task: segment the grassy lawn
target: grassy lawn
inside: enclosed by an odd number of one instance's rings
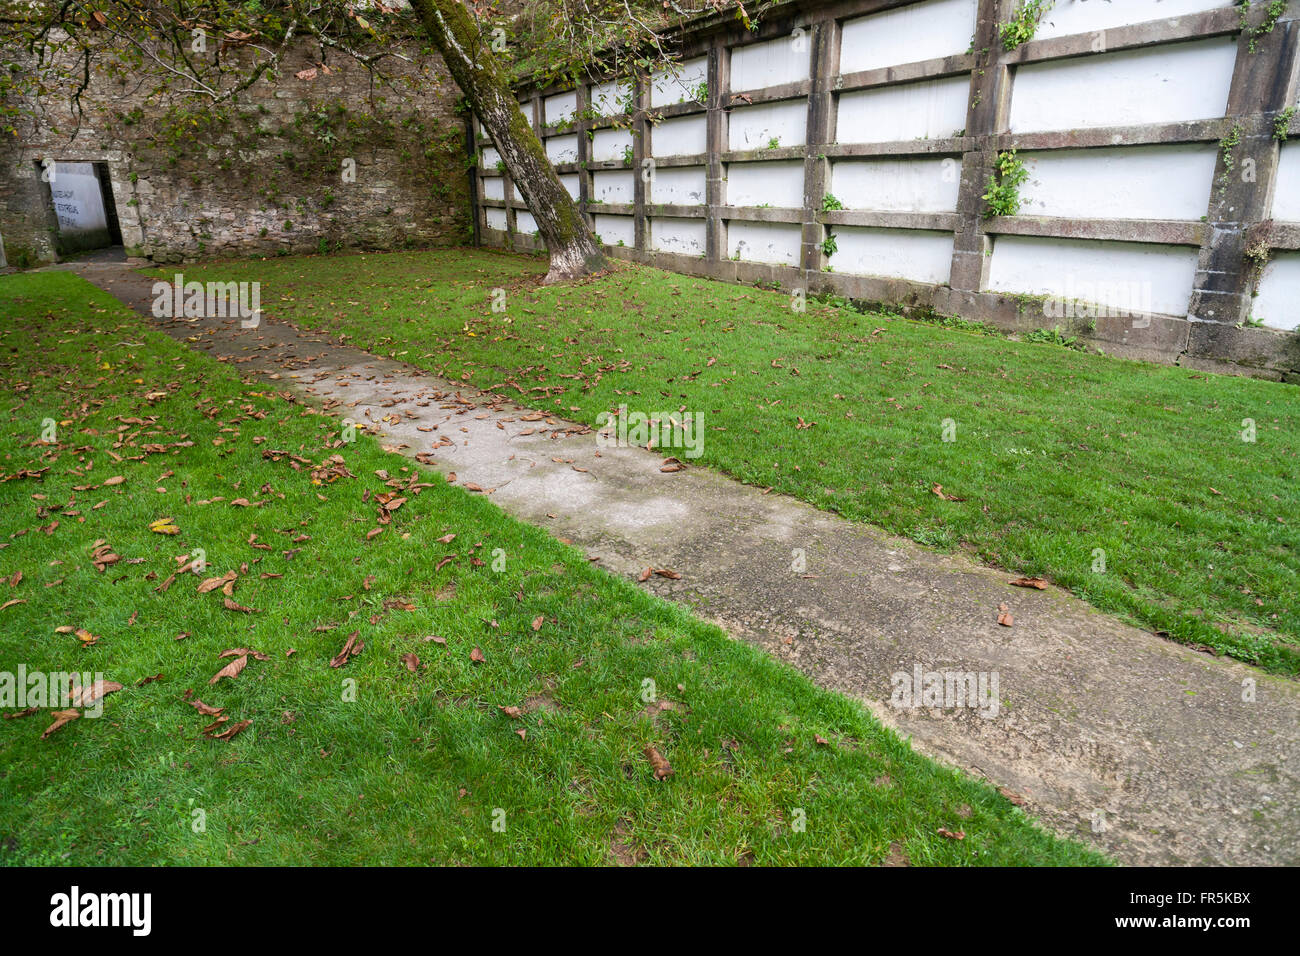
[[[1095,864],[1098,855],[1045,834],[1012,803],[985,785],[919,757],[851,701],[816,688],[793,670],[589,564],[583,554],[386,451],[372,437],[341,445],[336,420],[239,379],[234,370],[151,331],[137,317],[67,272],[0,277],[0,662],[4,670],[97,672],[124,686],[101,701],[103,716],[74,719],[42,740],[54,707],[0,721],[0,864],[872,863],[904,857],[913,864]],[[415,339],[460,341],[462,323],[490,332],[478,309],[483,292],[451,280],[452,258],[337,259],[260,267],[281,311],[323,294],[321,267],[340,277],[374,269],[372,282],[393,284],[386,311],[359,293],[374,321],[385,313]],[[408,298],[397,285],[403,262],[449,273]],[[212,736],[252,721],[226,740],[204,736],[199,700],[229,718]],[[475,258],[474,268],[530,278],[534,268],[513,259]],[[560,295],[613,297],[640,272]],[[365,647],[336,669],[331,664],[354,631]],[[645,749],[653,746],[675,773],[659,780]],[[234,576],[230,592],[199,593],[204,580]],[[207,568],[171,575],[202,548]],[[643,333],[667,352],[676,351],[656,327]],[[243,660],[242,672],[209,682],[226,665]],[[57,422],[53,443],[41,443],[47,419]],[[646,680],[658,686],[658,705],[643,697]]]
[[[970,330],[810,304],[806,314],[792,313],[790,296],[631,266],[571,287],[540,288],[540,261],[486,251],[452,251],[220,263],[186,270],[187,278],[261,279],[263,305],[271,317],[345,333],[357,344],[445,375],[541,403],[585,423],[625,402],[633,412],[684,409],[706,417],[703,464],[944,550],[960,549],[1008,571],[1044,576],[1091,602],[1178,641],[1215,650],[1290,676],[1300,673],[1300,456],[1300,390],[1290,386],[1116,360],[1052,345],[1016,342]],[[506,289],[506,311],[491,311],[491,289]],[[1246,418],[1254,422],[1254,442],[1243,440]]]

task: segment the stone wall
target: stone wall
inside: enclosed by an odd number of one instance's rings
[[[37,113],[20,121],[18,135],[0,142],[0,233],[10,266],[53,261],[58,252],[42,162],[95,162],[107,169],[124,244],[131,253],[169,264],[206,257],[290,254],[356,247],[380,249],[468,243],[473,237],[465,147],[465,118],[456,110],[460,94],[437,54],[409,45],[410,63],[389,57],[384,68],[394,83],[374,83],[364,65],[336,55],[323,62],[319,47],[304,42],[286,55],[277,78],[260,78],[235,104],[216,108],[166,91],[154,96],[155,80],[100,69],[93,77],[79,122],[68,103],[51,97],[23,104]],[[314,79],[300,79],[296,73],[315,68]]]

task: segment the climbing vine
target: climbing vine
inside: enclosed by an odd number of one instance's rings
[[[1024,43],[1032,40],[1043,16],[1053,5],[1054,0],[1022,0],[1008,22],[1001,27],[1000,34],[1004,49],[1009,52],[1014,50]]]
[[[1264,17],[1260,24],[1254,26],[1250,25],[1250,15],[1253,5],[1251,0],[1241,0],[1241,6],[1240,27],[1242,32],[1248,39],[1248,50],[1252,53],[1256,52],[1258,41],[1263,37],[1272,33],[1278,21],[1286,9],[1287,4],[1286,0],[1270,0],[1265,10]]]
[[[982,198],[986,202],[985,219],[1000,216],[1014,216],[1020,213],[1021,206],[1019,188],[1030,176],[1014,149],[999,153],[987,186],[987,191]]]

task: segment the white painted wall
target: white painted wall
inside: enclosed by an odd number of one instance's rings
[[[576,134],[566,134],[557,136],[548,137],[545,142],[547,155],[551,162],[558,164],[578,161],[578,138]]]
[[[549,125],[574,119],[577,109],[577,94],[575,90],[550,96],[543,99],[543,118],[545,123]]]
[[[738,108],[731,111],[729,122],[729,148],[734,151],[768,148],[772,139],[778,139],[780,147],[797,146],[806,142],[807,110],[807,99],[800,99]]]
[[[610,116],[618,114],[624,111],[625,101],[631,93],[631,85],[629,81],[610,81],[605,83],[594,85],[590,88],[589,101],[592,108],[599,116]]]
[[[770,206],[776,208],[801,208],[803,204],[804,182],[804,163],[800,161],[733,163],[726,167],[725,201],[728,206]]]
[[[953,246],[952,234],[926,231],[848,227],[835,227],[833,231],[838,249],[830,258],[830,263],[836,273],[906,279],[928,283],[946,283],[950,275]]]
[[[537,230],[537,225],[534,217],[529,212],[521,210],[516,210],[516,233],[522,235],[530,235]]]
[[[648,202],[658,204],[703,205],[706,201],[706,169],[702,167],[668,167],[656,169],[648,187]]]
[[[1040,23],[1034,39],[1044,39],[1106,30],[1122,26],[1232,6],[1236,0],[1113,0],[1055,0],[1054,5]]]
[[[60,236],[66,248],[85,248],[108,243],[108,224],[100,185],[91,163],[71,163],[55,162],[53,180],[49,184]]]
[[[843,94],[839,97],[837,120],[837,143],[866,143],[947,138],[966,127],[969,78],[959,77],[925,81]]]
[[[703,114],[665,120],[654,125],[650,134],[651,154],[655,157],[704,154],[707,150],[707,120]]]
[[[1056,296],[1120,308],[1130,304],[1136,290],[1151,312],[1179,316],[1186,315],[1198,259],[1198,249],[1144,244],[1004,236],[995,239],[989,272],[988,289],[998,292]]]
[[[495,171],[497,163],[501,161],[501,155],[494,147],[488,146],[484,146],[480,153],[483,170]]]
[[[1217,118],[1224,116],[1236,54],[1236,35],[1130,51],[1094,55],[1018,67],[1014,78],[1009,127],[1014,132],[1071,129],[1083,127],[1123,126]]]
[[[773,40],[734,49],[731,58],[731,91],[749,91],[809,79],[810,65],[811,35],[806,28],[800,32]]]
[[[703,256],[706,250],[706,224],[704,219],[656,218],[650,220],[650,243],[653,250],[695,256]]]
[[[799,266],[801,257],[802,230],[798,224],[767,223],[732,220],[727,227],[728,247],[728,256],[746,261]]]
[[[695,59],[682,62],[675,73],[669,70],[658,71],[652,74],[650,99],[652,107],[673,105],[694,100],[699,85],[707,82],[707,57],[700,57]]]
[[[832,165],[830,192],[849,210],[917,212],[953,212],[957,207],[962,163],[960,157],[918,158],[851,160],[836,161]]]
[[[485,210],[486,221],[489,228],[505,231],[507,227],[507,223],[506,210],[499,208],[490,207]]]
[[[484,176],[482,180],[485,199],[504,200],[504,179],[500,176]]]
[[[840,73],[849,73],[965,53],[970,47],[976,26],[977,0],[930,0],[847,21],[843,24],[840,63]]]
[[[593,161],[599,161],[622,160],[626,149],[633,147],[632,136],[629,130],[623,129],[606,129],[597,131],[591,143],[591,157]]]
[[[616,246],[621,244],[632,248],[635,244],[635,221],[633,217],[612,215],[597,214],[593,217],[594,231],[606,245]]]
[[[1019,154],[1032,178],[1021,187],[1022,214],[1074,218],[1198,220],[1207,214],[1217,155],[1214,144],[1050,151]]]
[[[1300,252],[1277,252],[1265,268],[1251,312],[1253,317],[1263,321],[1265,325],[1271,328],[1286,330],[1300,330]]]
[[[607,203],[634,203],[634,173],[629,171],[598,171],[593,174],[592,185],[592,198]]]
[[[1288,222],[1300,222],[1300,142],[1289,142],[1281,146],[1278,172],[1271,216],[1276,220]]]

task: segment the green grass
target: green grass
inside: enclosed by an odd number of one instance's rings
[[[0,545],[0,605],[0,639],[2,670],[96,671],[126,687],[104,699],[102,717],[77,719],[42,741],[50,713],[0,721],[0,864],[409,864],[428,863],[601,864],[620,854],[650,863],[876,864],[896,846],[915,864],[1093,864],[1105,861],[1087,849],[1048,835],[990,787],[920,757],[862,709],[706,623],[590,565],[583,555],[362,436],[341,446],[337,420],[238,378],[235,370],[154,332],[113,300],[66,272],[0,278]],[[220,592],[196,594],[200,577],[182,573],[164,593],[155,590],[196,547],[205,550],[209,577],[239,571],[232,600],[259,613],[228,610]],[[189,692],[249,727],[229,741],[203,739],[204,718],[183,698]],[[374,495],[392,490],[380,472],[414,488],[378,537]],[[262,651],[237,678],[208,686],[224,649]],[[315,483],[311,469],[271,450],[318,463],[337,453],[356,477]],[[328,665],[354,629],[366,647],[340,669]],[[648,717],[642,691],[648,679],[675,708]],[[122,558],[100,573],[88,559],[101,538]],[[643,750],[658,747],[676,773],[658,782]],[[59,422],[55,445],[39,442],[44,420]],[[87,647],[61,626],[85,628],[100,639]],[[170,517],[180,534],[155,534],[149,524]],[[413,674],[400,658],[413,651],[424,665]],[[206,813],[205,831],[194,833],[195,810]],[[966,833],[960,841],[939,836],[939,828]],[[501,706],[530,710],[513,720]]]
[[[789,296],[632,266],[571,286],[541,288],[538,260],[486,251],[453,251],[222,263],[186,270],[196,278],[260,279],[269,316],[345,333],[357,344],[447,376],[540,403],[586,423],[623,402],[645,412],[684,407],[707,420],[704,464],[940,549],[961,550],[1010,572],[1045,576],[1095,605],[1183,643],[1212,649],[1287,675],[1300,674],[1300,554],[1300,392],[1292,386],[1132,362],[960,328],[809,304],[807,314],[792,313]],[[493,287],[508,289],[506,312],[489,309]],[[1254,421],[1256,442],[1242,441],[1244,419]],[[932,493],[935,484],[965,501],[948,501]],[[954,442],[942,441],[946,420],[956,427]]]

